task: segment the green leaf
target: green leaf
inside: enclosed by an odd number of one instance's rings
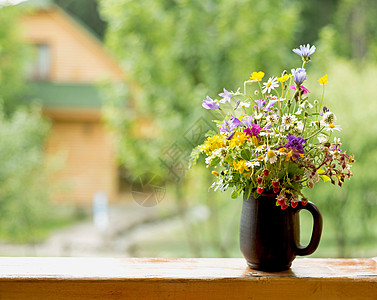
[[[241,157],[245,160],[250,160],[251,155],[250,151],[249,151],[245,149],[244,148],[241,152]]]
[[[201,150],[197,147],[193,149],[191,153],[189,161],[189,165],[188,168],[191,169],[196,163],[198,159],[201,152]]]
[[[221,158],[217,157],[215,158],[211,161],[210,166],[214,167],[215,166],[219,164],[220,160],[220,159]]]
[[[324,182],[330,181],[330,179],[326,174],[325,176],[325,172],[324,170],[320,168],[320,169],[317,170],[317,174],[318,173],[320,177],[323,181]]]
[[[209,130],[205,135],[205,137],[211,137],[217,134],[215,131],[211,130]]]
[[[231,198],[234,199],[238,198],[239,195],[237,191],[235,190],[234,190],[231,195]]]

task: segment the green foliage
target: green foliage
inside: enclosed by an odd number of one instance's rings
[[[110,94],[108,102],[108,121],[119,132],[120,150],[120,162],[134,172],[144,172],[151,169],[158,173],[161,168],[159,158],[166,148],[179,139],[185,131],[205,113],[200,101],[210,92],[212,97],[222,91],[222,87],[236,91],[239,83],[249,76],[252,71],[277,71],[278,66],[290,66],[287,57],[290,52],[298,18],[297,8],[289,1],[228,1],[224,0],[166,1],[128,1],[100,0],[101,11],[108,24],[107,43],[123,63],[127,74],[139,84],[132,93],[132,83],[128,94],[122,93],[123,101],[116,103]],[[140,138],[140,127],[137,122],[141,119],[150,122],[149,139]]]
[[[337,8],[334,14],[332,24],[328,24],[326,27],[334,31],[335,40],[334,41],[334,49],[336,52],[344,57],[360,60],[366,59],[375,60],[377,56],[377,33],[375,29],[377,25],[377,2],[374,0],[338,0]]]
[[[41,114],[40,110],[28,111],[25,109],[20,109],[10,116],[0,113],[0,160],[1,164],[0,175],[0,236],[12,240],[29,240],[35,238],[34,231],[38,227],[45,221],[49,213],[47,201],[49,189],[47,183],[47,176],[46,169],[43,157],[43,146],[46,134],[49,127],[47,123],[41,119]]]
[[[49,186],[47,176],[48,170],[44,157],[44,145],[49,127],[48,121],[43,120],[41,109],[28,107],[21,101],[26,91],[26,84],[24,80],[25,63],[28,56],[28,49],[20,37],[18,25],[18,19],[20,12],[19,7],[11,6],[0,7],[0,166],[0,238],[15,241],[35,241],[41,237],[41,229],[49,219],[49,226],[53,226],[53,215],[49,202]]]
[[[27,47],[21,41],[18,25],[16,26],[20,11],[11,6],[6,6],[1,8],[0,9],[0,92],[0,102],[4,104],[2,106],[4,112],[8,113],[14,110],[16,105],[20,103],[21,96],[24,94],[25,86],[23,78],[24,76],[24,69],[27,56]]]
[[[377,104],[372,96],[375,92],[375,80],[377,73],[377,65],[371,64],[360,69],[358,65],[348,61],[332,58],[332,62],[322,70],[317,72],[317,77],[323,76],[326,71],[329,82],[326,86],[325,96],[330,110],[336,111],[337,123],[341,125],[343,130],[340,135],[343,149],[348,149],[350,153],[354,153],[356,161],[353,167],[354,175],[350,181],[346,181],[342,188],[334,187],[327,182],[321,183],[315,190],[308,190],[304,193],[317,204],[324,216],[324,243],[333,246],[336,250],[336,256],[365,256],[369,253],[362,249],[372,246],[376,249],[377,226],[376,222],[377,212],[377,174],[374,169],[377,161],[377,139],[374,133],[377,129],[377,121],[375,114]],[[307,87],[311,92],[320,95],[322,87],[313,85]]]

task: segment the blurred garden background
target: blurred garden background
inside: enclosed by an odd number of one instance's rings
[[[25,1],[2,1],[0,5],[0,202],[0,255],[90,255],[176,257],[240,257],[238,231],[242,199],[231,199],[230,193],[208,191],[214,176],[200,162],[188,172],[188,158],[192,148],[204,140],[206,131],[213,128],[212,115],[201,107],[201,102],[207,95],[214,97],[224,89],[235,91],[249,78],[251,72],[263,70],[268,77],[300,66],[300,58],[291,50],[302,44],[313,44],[318,48],[307,67],[309,77],[306,86],[314,97],[321,98],[322,88],[316,80],[328,73],[325,99],[327,106],[333,109],[343,129],[338,135],[346,149],[355,154],[354,177],[340,188],[327,182],[303,193],[321,209],[324,221],[322,241],[314,257],[373,257],[377,251],[377,103],[374,89],[377,82],[377,2],[373,0],[263,0],[147,0],[143,1],[127,0],[29,0]],[[301,212],[302,244],[308,241],[312,222],[309,214]],[[52,248],[58,244],[58,236],[62,248],[51,252],[39,250],[44,246]]]

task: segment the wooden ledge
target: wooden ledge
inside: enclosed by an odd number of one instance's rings
[[[377,259],[316,259],[300,258],[295,260],[290,270],[276,273],[267,273],[253,270],[247,267],[244,259],[168,259],[128,258],[124,259],[108,258],[0,258],[0,299],[141,299],[145,300],[160,299],[262,299],[300,299],[304,297],[308,299],[377,299]]]

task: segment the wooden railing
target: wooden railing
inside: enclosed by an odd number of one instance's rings
[[[330,299],[377,299],[377,259],[315,259],[301,258],[295,260],[290,270],[277,273],[265,273],[248,268],[243,259],[158,259],[78,258],[0,258],[0,299],[32,299],[138,299],[143,300],[164,299],[195,300],[206,299],[210,300],[235,299]]]

